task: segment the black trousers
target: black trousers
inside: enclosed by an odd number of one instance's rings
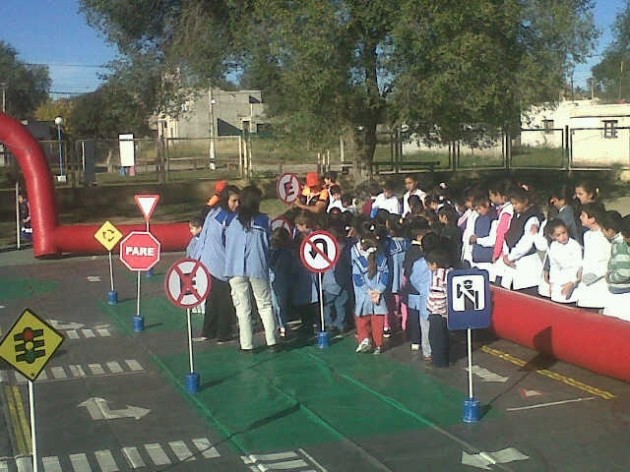
[[[419,310],[408,308],[407,327],[407,332],[410,343],[420,345],[422,341],[421,333],[420,318]]]
[[[432,356],[432,362],[435,367],[448,367],[450,363],[449,350],[450,350],[449,335],[446,318],[436,314],[429,314],[429,341],[431,346]]]
[[[211,292],[206,301],[204,322],[201,335],[210,338],[216,338],[219,340],[228,340],[233,338],[233,329],[235,317],[235,310],[231,295],[231,289],[229,282],[218,279],[211,275],[212,288]]]

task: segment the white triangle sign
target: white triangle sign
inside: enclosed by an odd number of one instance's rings
[[[160,197],[159,195],[135,195],[135,200],[143,215],[146,221],[149,221],[156,207]]]

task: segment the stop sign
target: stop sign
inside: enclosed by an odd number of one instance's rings
[[[152,268],[160,259],[160,243],[150,232],[143,232],[135,231],[128,234],[120,243],[120,259],[131,271],[146,271]]]

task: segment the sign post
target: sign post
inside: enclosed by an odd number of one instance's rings
[[[145,220],[146,226],[146,232],[150,232],[150,220],[155,209],[160,199],[160,195],[154,194],[138,194],[133,196],[137,205],[142,213]],[[148,279],[153,276],[153,269],[151,268],[145,271],[145,275]]]
[[[144,318],[141,314],[140,309],[140,297],[141,293],[140,272],[149,270],[159,262],[160,258],[160,243],[150,232],[143,232],[135,231],[128,234],[120,243],[120,259],[127,268],[132,271],[137,271],[137,306],[136,315],[133,319],[134,328],[134,332],[140,332],[144,331]]]
[[[29,385],[29,404],[32,452],[33,471],[38,472],[38,456],[36,434],[34,388],[34,382],[64,340],[63,335],[38,316],[31,310],[27,308],[22,313],[0,343],[0,357],[28,379]]]
[[[304,238],[300,250],[300,256],[302,261],[306,268],[312,272],[318,273],[319,279],[319,297],[321,326],[321,330],[318,334],[318,348],[325,348],[329,347],[330,343],[329,335],[325,328],[323,291],[322,282],[322,273],[326,272],[334,267],[338,260],[340,255],[340,249],[335,237],[331,233],[324,231],[315,231]]]
[[[199,261],[189,258],[185,258],[174,263],[169,269],[166,274],[165,281],[165,288],[168,299],[175,305],[179,307],[186,308],[187,318],[187,334],[189,354],[189,363],[190,371],[186,376],[186,384],[187,390],[191,393],[197,393],[200,385],[200,375],[194,371],[194,361],[192,337],[191,308],[198,305],[206,300],[210,293],[211,289],[211,276],[204,264]]]
[[[122,239],[123,235],[113,224],[108,221],[106,221],[97,231],[94,235],[95,239],[103,245],[107,249],[108,253],[110,280],[110,290],[108,293],[108,304],[112,305],[116,305],[118,301],[118,294],[114,287],[113,267],[112,260],[112,250],[118,243]]]
[[[487,328],[491,323],[491,296],[488,271],[476,268],[461,270],[452,270],[447,277],[448,315],[448,329],[453,330],[467,329],[468,377],[468,398],[464,399],[463,416],[462,420],[467,423],[473,423],[478,422],[481,416],[479,399],[474,398],[472,372],[472,329]]]
[[[287,204],[292,204],[299,198],[301,191],[301,185],[298,176],[292,173],[285,173],[280,176],[277,183],[277,193],[280,200]]]

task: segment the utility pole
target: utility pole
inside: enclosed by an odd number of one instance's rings
[[[622,95],[622,86],[623,66],[623,59],[620,63],[620,67],[619,84],[618,100],[621,101]]]

